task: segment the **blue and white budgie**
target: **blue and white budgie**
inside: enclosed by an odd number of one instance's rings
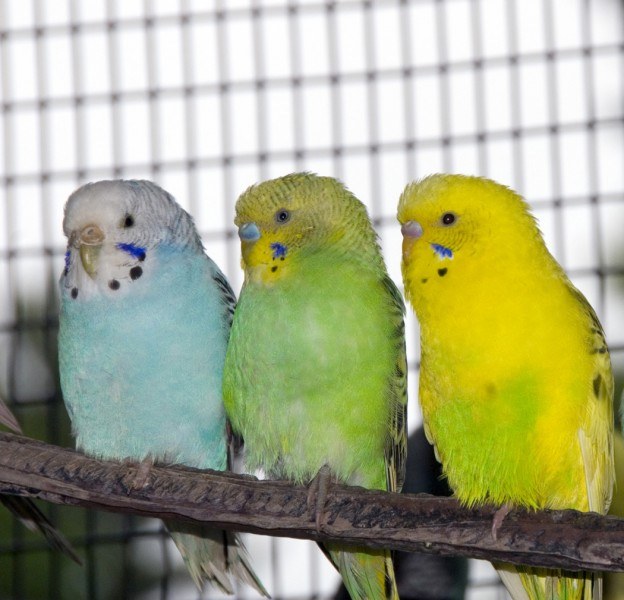
[[[220,470],[227,469],[227,433],[222,398],[222,370],[236,298],[224,276],[212,260],[207,257],[191,217],[167,192],[149,181],[101,181],[80,187],[67,200],[63,225],[68,241],[65,269],[60,281],[61,299],[59,334],[59,359],[62,390],[78,448],[95,457],[105,459],[166,462]],[[205,579],[228,593],[233,593],[230,574],[268,595],[249,565],[244,548],[235,534],[190,524],[166,523],[195,583],[201,588]]]

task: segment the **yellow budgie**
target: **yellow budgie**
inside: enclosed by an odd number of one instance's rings
[[[470,506],[491,503],[507,508],[566,509],[606,513],[610,503],[614,478],[613,453],[613,382],[609,356],[602,328],[592,308],[548,251],[527,204],[517,193],[488,179],[455,175],[434,175],[407,186],[399,201],[398,215],[404,239],[402,268],[406,294],[421,325],[420,399],[427,435],[434,445],[452,489],[462,503]],[[498,564],[496,568],[514,600],[596,599],[602,594],[599,574],[566,572]]]
[[[614,459],[616,476],[613,499],[609,510],[609,514],[620,518],[624,518],[624,439],[620,433],[616,432],[614,439]],[[624,600],[624,573],[620,572],[610,572],[605,574],[604,595],[604,600]]]

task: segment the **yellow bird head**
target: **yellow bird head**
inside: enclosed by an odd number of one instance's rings
[[[525,259],[527,254],[546,251],[540,232],[526,202],[512,190],[489,179],[459,175],[435,174],[408,185],[401,195],[398,208],[398,216],[403,236],[402,268],[408,296],[413,303],[417,294],[438,293],[440,284],[452,277],[464,287],[475,285],[491,270],[509,268],[521,258]]]
[[[369,221],[365,206],[358,200],[337,180],[308,173],[295,173],[252,186],[241,195],[237,201],[235,222],[241,242],[242,264],[247,278],[264,283],[272,283],[278,280],[303,258],[322,252],[346,253],[362,251],[367,256],[371,251],[367,247],[372,238],[373,247],[377,248],[376,235]]]

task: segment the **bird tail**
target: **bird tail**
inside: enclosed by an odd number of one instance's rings
[[[55,550],[62,552],[78,564],[83,564],[71,545],[64,536],[49,520],[30,499],[24,497],[4,495],[0,497],[0,503],[13,513],[28,528],[33,531],[38,531],[43,535],[50,546]]]
[[[349,547],[349,550],[339,545],[327,544],[323,549],[339,572],[352,600],[399,600],[392,559],[389,550],[377,550],[354,547]]]
[[[221,530],[213,529],[191,524],[176,522],[165,522],[171,536],[182,556],[186,566],[197,587],[201,590],[205,580],[217,586],[221,591],[230,595],[234,593],[230,575],[252,587],[265,597],[270,598],[268,593],[251,567],[247,552],[242,542],[236,533]]]
[[[602,577],[600,573],[582,572],[576,573],[538,568],[522,567],[517,567],[507,564],[496,564],[495,566],[504,584],[513,600],[600,600],[602,596]]]

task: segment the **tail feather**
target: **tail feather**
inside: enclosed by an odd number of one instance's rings
[[[253,588],[266,598],[270,598],[269,594],[258,577],[253,570],[251,566],[248,553],[244,545],[237,534],[230,532],[224,532],[227,538],[228,558],[230,572],[238,579]]]
[[[251,567],[245,547],[235,533],[184,523],[165,522],[171,536],[182,556],[188,570],[197,587],[201,590],[205,581],[209,582],[219,588],[222,592],[232,595],[234,591],[230,577],[232,576],[256,589],[259,593],[268,598],[270,597],[266,590]]]
[[[38,531],[43,535],[50,546],[55,550],[62,552],[78,564],[83,564],[71,545],[65,537],[49,520],[29,498],[14,496],[4,495],[0,497],[0,503],[8,509],[27,527],[33,531]]]
[[[391,553],[387,550],[374,550],[355,547],[344,548],[338,545],[327,544],[326,548],[328,556],[340,574],[352,600],[399,600]]]
[[[583,572],[578,573],[527,567],[516,567],[512,565],[499,563],[494,565],[513,600],[602,600],[602,577],[599,573]]]

